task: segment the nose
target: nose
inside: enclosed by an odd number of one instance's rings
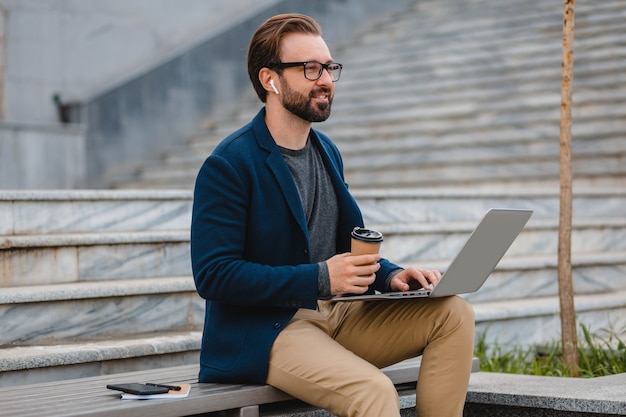
[[[334,83],[329,69],[327,68],[322,70],[322,73],[320,77],[317,81],[320,84],[329,85],[333,85]]]

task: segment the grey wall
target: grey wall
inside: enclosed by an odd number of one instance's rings
[[[79,126],[38,125],[13,123],[0,123],[0,189],[66,189],[81,188],[85,187],[86,162],[85,128]]]
[[[5,12],[1,21],[6,36],[0,44],[0,52],[6,59],[6,76],[7,120],[29,123],[52,123],[57,121],[56,109],[51,99],[55,92],[60,93],[65,101],[82,101],[146,71],[170,56],[177,54],[179,49],[218,33],[238,20],[280,0],[0,0],[0,9]]]
[[[402,10],[416,0],[315,0],[284,0],[270,6],[215,36],[190,48],[160,65],[89,100],[83,116],[88,125],[87,149],[88,155],[88,169],[87,186],[92,187],[104,187],[111,174],[122,171],[135,159],[152,159],[167,147],[182,143],[198,125],[209,117],[219,117],[234,108],[237,99],[242,93],[251,89],[246,70],[245,57],[248,42],[255,29],[267,18],[277,13],[294,12],[309,14],[318,20],[323,27],[325,39],[331,47],[344,41],[355,29],[382,12]]]

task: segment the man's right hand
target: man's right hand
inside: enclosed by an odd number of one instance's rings
[[[362,294],[366,292],[368,288],[375,280],[375,273],[381,268],[378,262],[382,257],[377,254],[359,255],[353,256],[349,253],[344,253],[336,255],[326,261],[328,268],[330,280],[330,290],[333,295],[354,294]]]

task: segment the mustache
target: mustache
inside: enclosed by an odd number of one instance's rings
[[[321,87],[317,89],[311,91],[310,96],[311,97],[318,96],[316,95],[322,94],[326,95],[330,97],[331,95],[331,90],[328,88],[325,87]]]

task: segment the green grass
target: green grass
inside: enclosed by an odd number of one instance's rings
[[[481,371],[548,376],[573,376],[563,360],[560,340],[552,342],[542,346],[525,346],[517,345],[506,349],[497,343],[488,344],[486,340],[487,331],[478,337],[475,352],[475,356],[479,358]],[[626,345],[617,332],[610,329],[602,329],[594,333],[590,332],[586,326],[580,325],[581,331],[578,337],[578,351],[579,357],[578,376],[587,378],[622,373],[626,372]]]

